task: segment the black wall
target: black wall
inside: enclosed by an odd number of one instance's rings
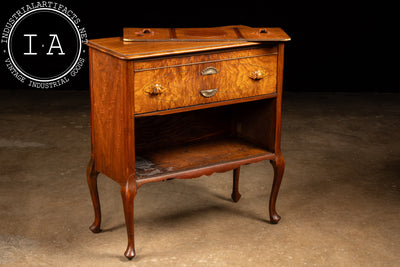
[[[395,2],[390,6],[382,2],[360,1],[298,1],[294,2],[282,1],[231,1],[222,3],[217,1],[187,1],[177,5],[170,1],[115,1],[54,1],[64,4],[78,15],[86,29],[90,39],[115,36],[122,36],[122,27],[208,27],[240,24],[251,26],[281,27],[291,36],[292,41],[287,44],[285,52],[285,90],[310,91],[397,91],[396,78],[397,59],[395,58],[397,46],[397,32],[394,24],[396,19]],[[21,6],[36,1],[10,1],[2,4],[0,11],[0,28],[2,29],[8,18]],[[4,63],[3,51],[0,64],[1,89],[21,88],[21,84],[11,76]],[[59,89],[88,89],[87,63],[86,68],[78,77]]]

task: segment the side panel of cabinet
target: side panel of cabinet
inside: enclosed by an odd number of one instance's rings
[[[277,154],[280,153],[281,137],[281,116],[282,94],[283,73],[284,53],[284,44],[280,43],[278,47],[277,67],[276,78],[276,88],[277,94],[275,98],[254,102],[250,102],[244,105],[242,110],[234,114],[236,126],[235,125],[236,134],[252,142],[261,146],[269,151]]]
[[[91,120],[92,142],[92,156],[95,162],[95,169],[116,181],[123,184],[129,175],[134,174],[135,167],[134,166],[135,159],[134,150],[134,99],[132,91],[126,89],[133,86],[133,77],[128,75],[133,73],[133,62],[121,60],[99,51],[91,48],[90,50],[91,102]]]

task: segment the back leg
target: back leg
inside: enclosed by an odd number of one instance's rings
[[[99,173],[95,169],[94,160],[91,158],[89,163],[87,167],[87,180],[93,205],[94,209],[95,217],[93,224],[88,228],[94,233],[98,233],[102,230],[100,230],[101,218],[101,213],[100,204],[97,185],[97,178]]]
[[[240,167],[239,167],[233,170],[233,186],[232,193],[231,197],[234,202],[238,202],[241,196],[240,192],[239,194],[239,188],[238,190],[239,184],[239,179],[240,171]]]

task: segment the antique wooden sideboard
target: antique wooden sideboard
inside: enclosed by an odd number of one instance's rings
[[[280,150],[281,130],[281,114],[284,42],[291,39],[279,28],[251,28],[243,26],[230,26],[218,28],[190,29],[126,29],[123,37],[89,40],[91,108],[91,158],[87,170],[87,178],[96,218],[90,228],[93,233],[100,232],[101,215],[97,184],[97,177],[100,172],[120,184],[128,238],[128,245],[124,255],[130,259],[135,256],[134,239],[134,199],[139,187],[150,182],[156,182],[174,178],[184,179],[233,170],[233,182],[232,199],[236,203],[241,196],[238,189],[240,165],[270,160],[274,170],[274,176],[269,205],[270,223],[277,223],[280,219],[275,208],[276,201],[284,170],[284,160]]]

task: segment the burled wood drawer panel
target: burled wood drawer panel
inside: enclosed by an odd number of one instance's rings
[[[252,49],[214,54],[209,54],[186,57],[147,61],[135,63],[134,89],[135,93],[135,114],[172,109],[177,108],[212,103],[268,94],[276,92],[277,60],[277,53],[274,46],[260,49]]]

